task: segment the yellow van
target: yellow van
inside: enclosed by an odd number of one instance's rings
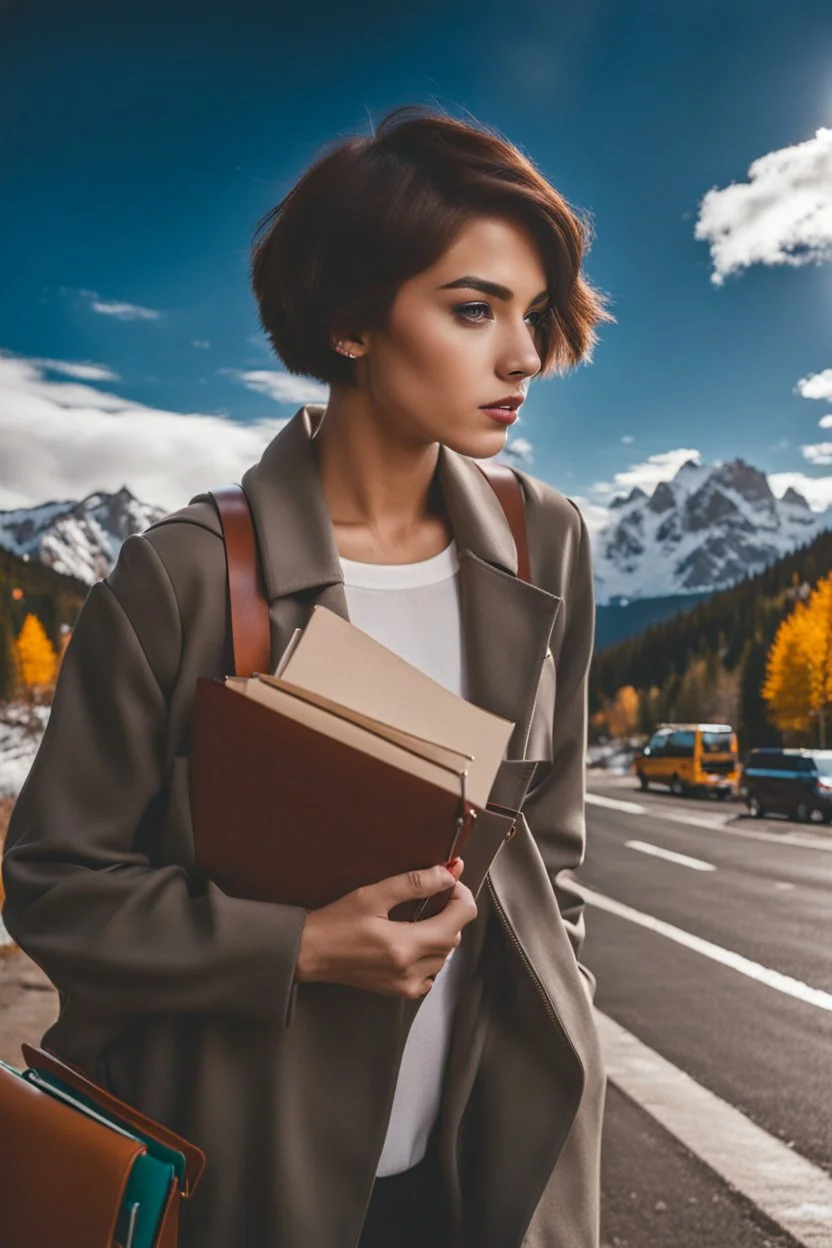
[[[662,723],[634,761],[634,770],[643,791],[652,783],[667,785],[674,795],[715,793],[723,799],[736,790],[740,775],[737,738],[731,725],[708,723]]]

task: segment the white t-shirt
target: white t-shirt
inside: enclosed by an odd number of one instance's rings
[[[438,555],[416,563],[396,565],[368,564],[341,558],[350,621],[452,691],[464,697],[464,674],[456,546],[454,541]],[[419,1008],[406,1042],[385,1142],[377,1170],[379,1177],[397,1173],[415,1166],[425,1155],[428,1138],[438,1115],[443,1074],[450,1045],[453,1014],[458,995],[462,962],[458,949],[452,951]]]

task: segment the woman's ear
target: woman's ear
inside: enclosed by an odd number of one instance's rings
[[[330,344],[333,350],[346,357],[352,359],[364,354],[366,349],[363,341],[359,338],[344,334],[334,333],[330,339]]]

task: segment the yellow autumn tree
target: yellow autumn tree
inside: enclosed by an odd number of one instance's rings
[[[35,614],[29,613],[26,617],[14,646],[16,663],[20,684],[27,693],[53,685],[57,670],[57,656],[40,620]]]
[[[614,737],[621,738],[628,737],[637,731],[639,720],[639,696],[637,690],[631,685],[619,688],[612,703],[606,707],[606,719],[610,734]]]
[[[821,579],[805,600],[796,602],[793,610],[781,623],[769,650],[762,694],[768,705],[769,719],[783,731],[807,735],[814,720],[818,721],[820,747],[825,748],[826,720],[832,707],[832,573]]]

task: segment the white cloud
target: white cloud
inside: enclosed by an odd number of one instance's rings
[[[612,482],[599,482],[593,485],[592,490],[603,498],[630,491],[636,485],[649,494],[660,481],[670,480],[684,463],[691,459],[698,464],[702,461],[700,452],[694,449],[678,448],[655,454],[623,471],[616,473]]]
[[[30,360],[31,364],[52,371],[56,371],[79,380],[90,381],[120,381],[119,375],[107,366],[89,363],[64,361],[46,358],[35,358]]]
[[[97,313],[122,320],[158,320],[162,317],[159,311],[122,301],[109,301],[101,300],[96,292],[82,289],[78,292],[89,299],[91,309]]]
[[[210,342],[203,340],[191,340],[191,345],[196,348],[203,349],[209,349],[211,345]]]
[[[819,373],[800,379],[795,387],[795,391],[807,399],[832,400],[832,368],[828,368]]]
[[[728,275],[756,264],[797,266],[832,259],[832,129],[820,128],[810,140],[766,154],[750,164],[747,181],[709,190],[700,201],[695,239],[708,241],[714,267],[711,281],[720,286]]]
[[[820,418],[818,423],[819,427],[826,428],[832,427],[832,413],[829,413]]]
[[[496,459],[516,466],[528,466],[534,463],[534,446],[527,438],[516,438],[508,441],[502,451],[497,455]]]
[[[811,463],[823,465],[832,464],[832,442],[822,442],[822,443],[803,445],[800,448],[804,458]]]
[[[312,379],[297,376],[278,370],[244,370],[224,369],[219,371],[229,376],[235,381],[253,391],[267,396],[277,402],[299,404],[326,404],[329,397],[329,387]]]
[[[634,439],[634,435],[622,435],[621,439],[620,439],[623,444],[629,444],[633,443]]]
[[[115,491],[125,484],[140,500],[172,510],[185,505],[194,494],[226,481],[239,480],[243,472],[259,459],[266,445],[287,422],[278,418],[243,424],[214,415],[157,410],[79,382],[68,383],[45,380],[42,362],[0,352],[0,509],[31,506],[48,500],[80,498],[97,489]]]
[[[778,497],[782,497],[786,490],[791,487],[804,496],[813,511],[823,511],[832,505],[832,475],[821,477],[812,477],[800,472],[792,471],[768,474],[768,480],[774,494]]]

